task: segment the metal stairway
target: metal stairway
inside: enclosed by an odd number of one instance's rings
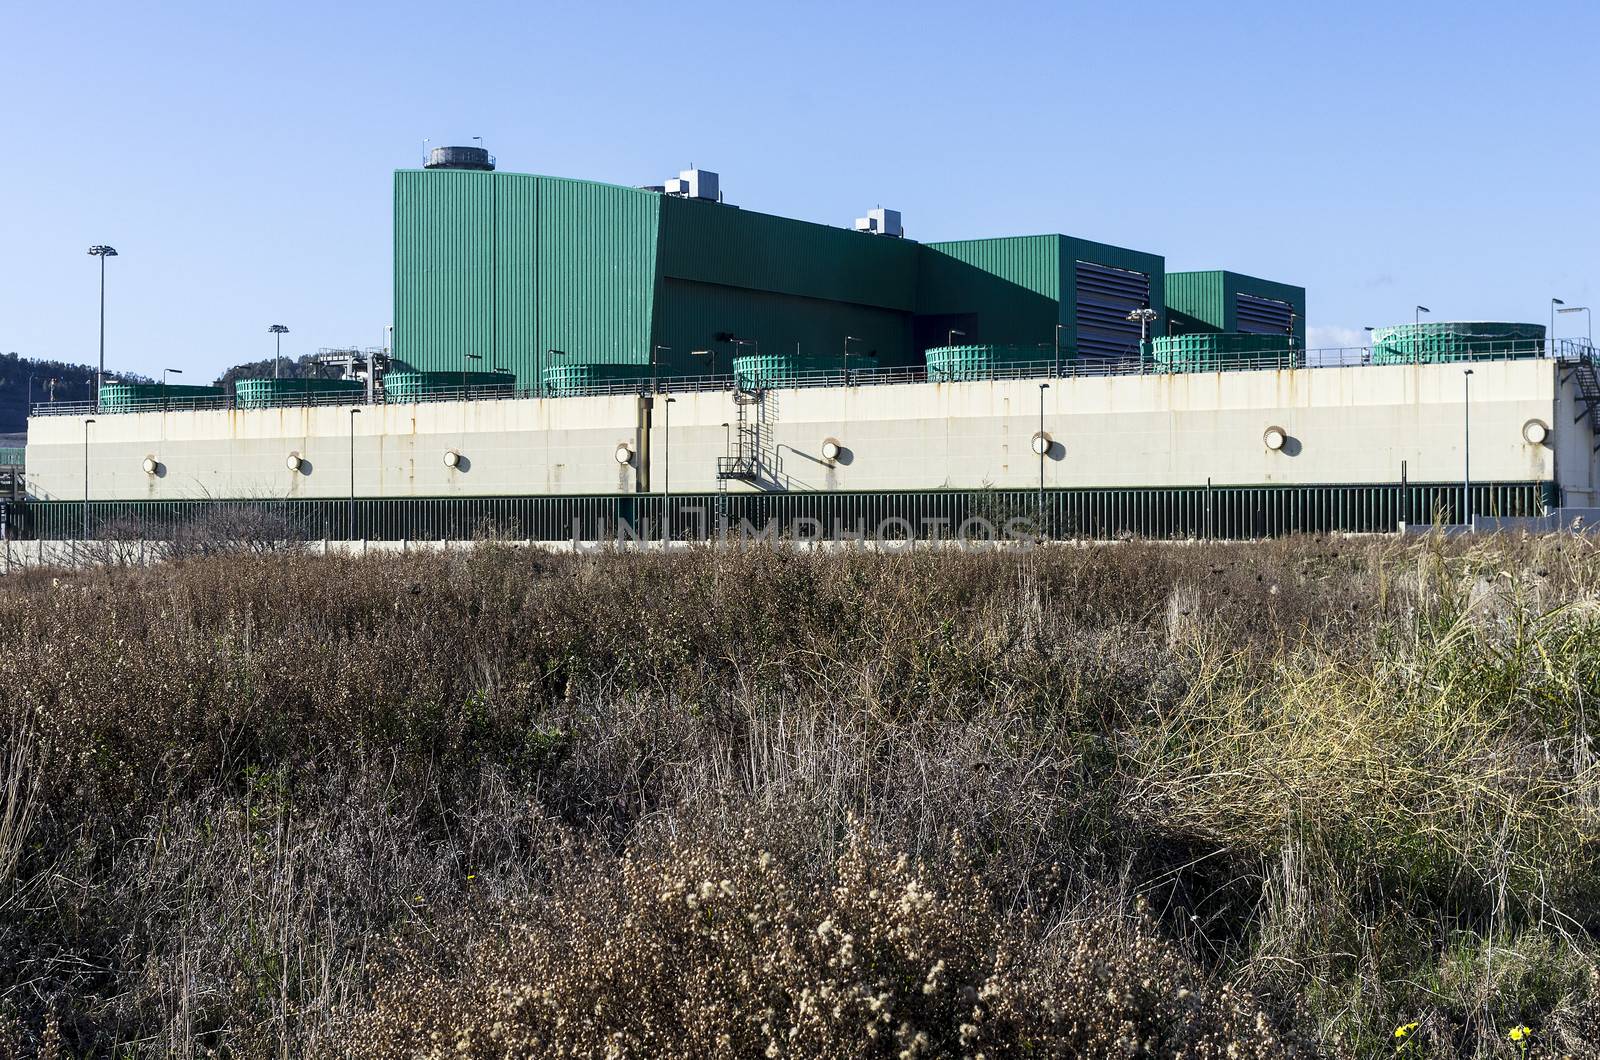
[[[1592,432],[1596,439],[1593,449],[1600,452],[1600,376],[1597,372],[1593,348],[1580,346],[1570,362],[1570,373],[1577,386],[1581,408],[1574,422],[1580,421],[1587,415]]]
[[[757,481],[760,446],[760,422],[753,422],[750,415],[751,408],[762,403],[761,391],[736,389],[733,394],[736,411],[736,435],[728,454],[717,459],[717,479],[719,492],[725,493],[729,480],[752,482]]]

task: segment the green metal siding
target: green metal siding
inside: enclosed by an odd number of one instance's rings
[[[467,354],[489,355],[493,350],[494,294],[494,173],[453,170],[396,172],[395,237],[396,273],[394,354],[400,362],[420,368],[454,368],[465,364]]]
[[[950,327],[968,332],[963,338],[970,344],[1018,345],[1053,344],[1056,324],[1061,321],[1061,237],[1050,235],[925,244],[920,260],[916,311],[922,319],[917,341],[919,351],[948,344]]]
[[[494,285],[494,361],[483,365],[489,368],[497,366],[510,370],[519,380],[534,381],[544,347],[540,345],[538,305],[539,265],[539,178],[529,174],[495,174],[495,222],[492,236],[495,266]],[[436,369],[450,369],[458,365],[431,365]]]
[[[917,243],[753,212],[716,203],[661,196],[661,273],[664,277],[909,312],[914,305],[917,276]]]
[[[876,349],[878,367],[896,367],[920,362],[910,347],[910,315],[882,308],[674,279],[662,280],[656,318],[656,342],[671,348],[661,358],[670,373],[702,374],[710,370],[709,358],[693,358],[693,350],[715,349],[718,372],[728,372],[735,351],[731,344],[716,342],[716,334],[729,333],[757,344],[740,346],[737,353],[798,354],[802,359],[842,357],[845,336],[853,336],[861,341],[851,343],[852,368],[869,368],[875,363],[863,355]]]
[[[1304,288],[1224,270],[1170,273],[1166,275],[1166,301],[1173,318],[1175,333],[1198,331],[1238,332],[1240,325],[1237,310],[1237,295],[1241,293],[1288,303],[1296,313],[1294,331],[1300,347],[1304,348],[1306,321],[1306,296]]]
[[[573,360],[589,363],[648,363],[650,358],[652,307],[655,291],[660,195],[639,190],[560,178],[540,177],[538,283],[539,347],[564,350]]]

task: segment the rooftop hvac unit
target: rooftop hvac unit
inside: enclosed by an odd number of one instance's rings
[[[904,236],[900,211],[878,207],[868,211],[867,217],[855,219],[854,230],[899,238]]]
[[[681,172],[678,177],[667,181],[665,187],[665,194],[715,201],[720,199],[719,178],[718,173],[694,168],[690,168]]]

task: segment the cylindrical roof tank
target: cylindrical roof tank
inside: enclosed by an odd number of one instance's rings
[[[486,171],[492,171],[495,167],[495,161],[483,147],[446,146],[431,148],[425,169],[460,169]]]

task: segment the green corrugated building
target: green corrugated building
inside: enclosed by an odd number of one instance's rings
[[[1296,348],[1305,349],[1306,301],[1305,288],[1222,270],[1167,273],[1165,291],[1170,327],[1165,333],[1176,335],[1210,332],[1259,335],[1294,334]]]
[[[904,239],[767,215],[710,200],[593,182],[485,169],[432,168],[395,173],[395,360],[416,370],[505,369],[529,385],[560,364],[649,365],[655,349],[661,375],[707,373],[728,373],[735,355],[798,353],[800,363],[835,364],[851,336],[852,366],[921,366],[925,349],[957,343],[1039,347],[1041,357],[1138,359],[1139,323],[1127,320],[1129,309],[1154,309],[1151,335],[1164,330],[1164,260],[1159,256],[1058,235],[922,244]]]

